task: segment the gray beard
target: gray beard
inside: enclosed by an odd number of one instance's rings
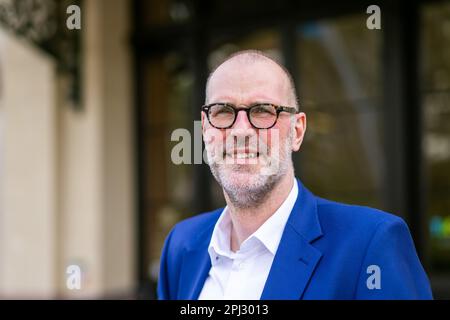
[[[213,175],[219,184],[227,195],[229,199],[235,208],[240,209],[257,208],[261,206],[267,198],[267,195],[277,186],[281,179],[283,175],[276,175],[268,176],[264,184],[258,186],[254,186],[246,185],[238,189],[234,188],[230,188],[223,180],[221,177],[220,169],[217,164],[213,164],[210,168]]]
[[[215,162],[209,163],[210,169],[214,177],[227,195],[230,201],[235,208],[240,209],[258,208],[267,200],[267,196],[279,183],[293,165],[292,162],[292,153],[289,147],[289,141],[280,152],[283,152],[284,157],[280,158],[279,171],[271,175],[260,175],[257,179],[256,183],[245,185],[238,188],[231,183],[229,183],[229,179],[225,176],[227,174],[222,166]],[[239,169],[239,165],[235,165],[235,168]]]

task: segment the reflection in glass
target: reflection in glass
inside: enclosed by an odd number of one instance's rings
[[[150,276],[154,281],[158,277],[159,259],[165,238],[175,223],[187,217],[193,212],[190,208],[192,196],[191,182],[193,169],[192,165],[175,165],[171,160],[171,150],[177,142],[171,142],[171,135],[173,131],[180,128],[189,130],[192,137],[191,100],[193,81],[193,76],[185,57],[180,53],[167,53],[167,54],[150,58],[146,64],[144,80],[144,104],[142,112],[142,143],[143,155],[141,176],[143,194],[144,230],[146,249],[144,260]]]
[[[321,196],[343,202],[382,207],[383,161],[381,113],[380,99],[381,95],[380,79],[381,75],[380,43],[382,31],[373,31],[365,28],[366,17],[362,15],[353,15],[330,20],[321,20],[301,25],[297,28],[298,53],[298,86],[300,109],[306,113],[308,121],[306,136],[302,147],[299,165],[302,179],[311,190]]]
[[[423,61],[423,88],[424,132],[424,145],[427,179],[427,214],[429,218],[429,229],[431,244],[431,266],[435,272],[448,272],[450,268],[450,2],[424,6],[423,15],[423,49],[422,53]]]

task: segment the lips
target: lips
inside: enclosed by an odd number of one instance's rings
[[[249,159],[256,158],[258,157],[258,153],[239,153],[235,154],[235,156],[237,159]]]
[[[226,155],[228,157],[239,159],[251,159],[258,158],[260,154],[259,152],[252,150],[247,151],[239,150],[235,150],[230,152],[225,152],[224,155]]]

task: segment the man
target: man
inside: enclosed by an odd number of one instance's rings
[[[332,202],[313,195],[294,175],[292,152],[299,150],[306,130],[306,115],[299,110],[292,78],[284,68],[272,59],[257,51],[242,51],[228,58],[209,77],[206,90],[206,105],[201,109],[202,124],[209,165],[215,178],[223,189],[227,207],[182,221],[173,228],[166,240],[162,254],[158,292],[159,299],[430,299],[432,295],[427,277],[418,258],[407,226],[401,218],[375,209]]]

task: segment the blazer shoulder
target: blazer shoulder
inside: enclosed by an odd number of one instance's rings
[[[171,231],[172,238],[172,242],[176,243],[185,244],[189,244],[189,242],[195,240],[199,236],[211,228],[212,229],[220,216],[220,215],[224,208],[220,208],[213,211],[198,214],[194,216],[185,219],[175,224]]]
[[[376,229],[380,224],[406,224],[404,220],[400,217],[390,213],[374,208],[366,206],[356,205],[341,203],[317,197],[317,210],[322,226],[326,227],[332,225],[333,227],[340,226],[345,227],[346,230],[358,228],[358,230],[368,231]]]

